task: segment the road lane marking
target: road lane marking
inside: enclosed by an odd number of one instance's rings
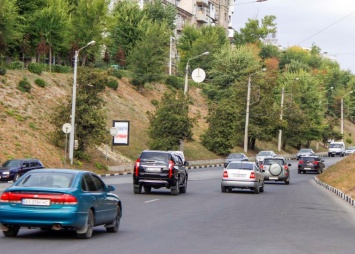
[[[161,199],[152,199],[154,200],[149,200],[144,202],[144,203],[148,203],[153,202],[160,200]]]

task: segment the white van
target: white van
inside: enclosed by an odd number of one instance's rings
[[[328,156],[330,157],[334,157],[335,155],[344,156],[345,154],[345,146],[344,142],[331,142],[328,149]]]

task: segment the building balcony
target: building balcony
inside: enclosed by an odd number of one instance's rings
[[[196,0],[196,4],[199,5],[208,6],[209,2],[209,0]]]
[[[196,20],[200,22],[204,22],[207,23],[208,21],[208,17],[206,12],[204,11],[197,11],[196,16]]]

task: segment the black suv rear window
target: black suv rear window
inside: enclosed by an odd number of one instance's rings
[[[301,160],[306,161],[314,161],[317,159],[314,157],[302,157]]]
[[[170,158],[170,154],[169,153],[149,152],[143,152],[140,157],[141,161],[161,161],[168,162]]]

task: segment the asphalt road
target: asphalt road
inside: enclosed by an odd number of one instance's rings
[[[355,253],[355,209],[331,192],[316,184],[314,180],[315,174],[296,174],[297,161],[292,161],[290,186],[279,183],[266,183],[264,193],[254,194],[248,191],[235,191],[231,193],[221,193],[220,185],[223,168],[209,168],[189,170],[189,179],[187,193],[172,197],[169,191],[164,189],[154,191],[150,194],[133,195],[131,175],[103,178],[106,183],[115,185],[117,193],[123,201],[123,216],[119,233],[115,234],[106,233],[104,226],[95,228],[93,238],[86,240],[76,239],[75,234],[70,232],[46,232],[38,230],[21,229],[17,238],[7,238],[0,236],[0,253],[37,253],[65,254],[72,253],[118,253],[122,254],[199,253],[234,253]],[[325,164],[328,166],[341,158],[325,158]],[[0,187],[6,186],[0,183]]]

